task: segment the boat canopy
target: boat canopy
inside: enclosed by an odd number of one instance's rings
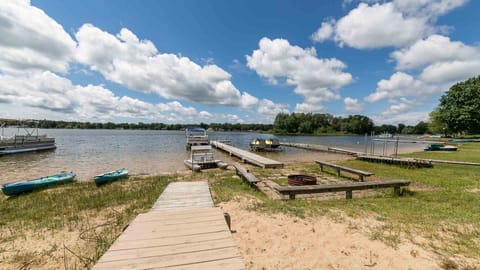
[[[206,130],[202,128],[196,127],[192,128],[187,128],[185,131],[185,133],[187,137],[192,136],[207,136],[206,134]]]

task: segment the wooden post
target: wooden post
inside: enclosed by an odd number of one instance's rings
[[[224,217],[229,229],[230,231],[231,229],[231,218],[229,214],[230,213],[224,213]]]
[[[323,164],[320,164],[320,167],[322,173],[323,171]]]
[[[394,189],[394,193],[398,196],[402,195],[401,194],[401,190],[400,186],[395,186]]]
[[[352,190],[348,190],[347,192],[346,190],[346,199],[352,199]]]
[[[293,193],[289,193],[289,199],[291,200],[295,199],[295,193],[291,192]]]
[[[337,176],[340,177],[340,169],[337,169]]]
[[[364,180],[364,176],[359,174],[359,181],[363,182]]]

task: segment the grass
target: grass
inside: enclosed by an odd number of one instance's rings
[[[118,236],[131,219],[140,213],[148,210],[169,182],[175,179],[175,176],[160,176],[141,179],[131,179],[119,181],[99,187],[92,182],[87,182],[68,184],[9,198],[0,195],[0,214],[1,218],[0,241],[0,263],[10,264],[10,267],[20,268],[28,264],[41,265],[52,259],[66,264],[65,267],[82,268],[89,268],[108,248]],[[42,241],[52,244],[41,252],[37,249],[21,248],[32,237],[38,241]],[[73,242],[59,247],[57,242],[53,241],[55,235],[60,233],[78,236]],[[31,252],[37,254],[32,257]]]
[[[419,235],[426,239],[431,248],[449,255],[459,254],[467,257],[480,258],[480,167],[459,165],[437,164],[432,168],[407,168],[398,166],[354,160],[339,162],[343,165],[375,173],[375,177],[379,179],[408,179],[413,183],[401,197],[394,196],[392,189],[381,190],[376,196],[362,199],[321,201],[308,200],[276,201],[249,191],[247,185],[237,181],[226,181],[217,183],[216,188],[221,194],[227,192],[228,196],[220,196],[219,201],[231,199],[236,194],[245,193],[254,196],[259,200],[250,208],[257,211],[288,213],[300,217],[313,217],[321,215],[334,215],[340,211],[352,217],[373,217],[385,224],[372,231],[371,235],[372,239],[379,239],[394,247],[398,245],[404,236],[413,240]],[[466,143],[461,145],[458,152],[435,152],[415,153],[407,156],[438,159],[480,162],[480,143]],[[294,171],[298,173],[312,174],[317,175],[321,173],[317,165],[310,163],[287,164],[284,170],[251,168],[252,172],[261,179],[276,178],[276,182],[280,184],[286,184],[285,172]],[[333,171],[324,173],[330,177],[334,176]],[[343,177],[339,180],[350,181]]]

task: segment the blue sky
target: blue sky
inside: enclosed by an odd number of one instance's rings
[[[339,115],[358,114],[369,115],[377,124],[402,122],[409,124],[428,119],[428,114],[438,103],[438,99],[452,84],[480,74],[480,26],[476,17],[480,8],[480,1],[465,0],[321,1],[96,1],[7,1],[0,2],[0,55],[0,117],[126,122],[223,122],[270,123],[278,112],[314,112]]]

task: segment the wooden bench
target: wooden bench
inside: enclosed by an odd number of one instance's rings
[[[345,171],[356,175],[359,177],[359,181],[364,181],[364,177],[370,176],[374,174],[370,172],[367,172],[351,168],[335,164],[323,161],[314,161],[321,166],[320,167],[320,168],[323,173],[323,166],[327,166],[332,168],[336,170],[338,178],[339,176],[340,178],[340,171]]]
[[[232,164],[234,166],[236,170],[236,174],[243,178],[250,186],[255,185],[259,182],[262,182],[252,174],[250,173],[248,169],[247,169],[238,163],[236,162]]]
[[[379,188],[389,188],[393,187],[395,194],[400,195],[400,188],[403,186],[408,186],[411,182],[407,180],[383,180],[385,181],[365,182],[355,182],[343,184],[334,184],[299,186],[275,186],[274,189],[278,192],[283,195],[288,195],[290,199],[295,199],[295,195],[300,194],[329,193],[327,192],[339,192],[346,191],[346,199],[352,199],[352,191],[355,190],[378,189]]]

